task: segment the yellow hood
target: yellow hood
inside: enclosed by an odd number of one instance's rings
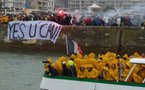
[[[89,56],[89,58],[95,58],[95,54],[94,53],[90,53]]]

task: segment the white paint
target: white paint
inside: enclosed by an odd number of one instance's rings
[[[123,85],[107,84],[106,83],[88,82],[79,81],[71,80],[55,79],[47,78],[43,77],[42,80],[40,87],[41,89],[39,90],[48,90],[46,89],[51,90],[145,90],[145,87],[128,86]]]
[[[131,63],[138,64],[145,64],[145,58],[132,58],[130,61]]]

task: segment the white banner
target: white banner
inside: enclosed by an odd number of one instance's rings
[[[62,26],[54,22],[48,21],[12,21],[14,22],[9,22],[8,27],[8,39],[20,40],[25,39],[35,39],[46,40],[50,40],[54,43],[55,43],[61,30]]]

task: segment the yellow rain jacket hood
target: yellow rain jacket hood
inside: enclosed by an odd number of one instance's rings
[[[94,53],[90,53],[89,56],[89,58],[95,58],[95,54]]]
[[[87,72],[87,78],[96,78],[97,79],[99,75],[99,73],[91,64],[87,64],[86,66]]]
[[[77,56],[77,58],[82,59],[82,54],[78,53]]]

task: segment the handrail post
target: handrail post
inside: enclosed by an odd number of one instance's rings
[[[143,79],[142,83],[145,83],[145,77],[144,80]]]
[[[130,71],[128,75],[124,81],[127,82],[134,69],[136,66],[136,64],[134,64],[134,65]]]

